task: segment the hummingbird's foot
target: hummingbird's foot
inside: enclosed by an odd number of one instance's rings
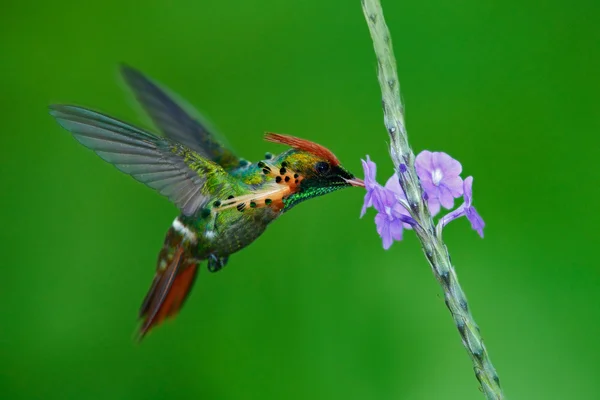
[[[213,254],[210,254],[208,260],[208,265],[207,265],[209,272],[216,272],[220,270],[226,265],[228,261],[228,257],[224,257],[220,258]]]

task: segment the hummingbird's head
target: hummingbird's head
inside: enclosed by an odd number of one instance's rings
[[[270,133],[266,133],[265,140],[288,145],[293,148],[277,157],[282,169],[293,171],[294,181],[298,180],[294,191],[285,202],[285,208],[287,209],[304,200],[323,195],[342,188],[353,186],[364,187],[364,182],[356,177],[341,165],[336,156],[328,149],[318,144],[307,140],[285,135]]]

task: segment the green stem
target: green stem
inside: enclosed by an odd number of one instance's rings
[[[476,376],[481,385],[481,389],[488,399],[503,399],[498,376],[490,360],[489,355],[485,347],[478,327],[470,312],[466,297],[460,285],[449,254],[440,234],[436,233],[432,217],[423,198],[423,192],[414,165],[415,157],[408,143],[404,117],[404,111],[400,95],[400,90],[390,32],[385,22],[380,0],[362,0],[363,11],[371,34],[378,65],[378,77],[382,95],[382,103],[384,115],[384,123],[391,139],[390,149],[392,160],[398,172],[400,184],[406,195],[411,214],[420,226],[415,232],[420,240],[423,250],[435,276],[444,291],[445,302],[451,313],[464,345],[472,361]]]

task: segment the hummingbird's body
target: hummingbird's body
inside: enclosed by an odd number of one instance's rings
[[[140,333],[141,338],[152,328],[179,311],[194,282],[200,263],[207,259],[209,271],[217,271],[226,264],[229,256],[247,246],[261,235],[269,224],[299,202],[345,187],[362,184],[340,165],[336,157],[326,148],[305,140],[283,135],[267,134],[266,140],[289,145],[291,149],[279,155],[253,164],[237,158],[233,153],[216,141],[200,122],[193,118],[164,91],[137,71],[124,67],[122,72],[137,98],[166,137],[157,136],[107,116],[80,107],[61,105],[51,106],[51,113],[64,128],[72,132],[76,139],[122,171],[160,192],[180,208],[181,214],[173,222],[168,231],[158,259],[155,277],[140,310],[143,321]]]

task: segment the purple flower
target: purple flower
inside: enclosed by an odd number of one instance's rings
[[[381,212],[376,215],[375,220],[377,232],[383,240],[383,248],[386,250],[390,248],[394,240],[398,241],[402,240],[403,228],[403,223],[394,209],[388,207],[388,211],[381,213]]]
[[[366,212],[369,207],[373,206],[373,201],[374,193],[375,189],[378,184],[376,181],[376,164],[371,161],[367,154],[367,160],[361,160],[365,176],[364,181],[365,188],[367,192],[364,198],[364,203],[361,212],[360,217],[362,218]]]
[[[473,229],[477,231],[482,238],[484,237],[483,230],[485,223],[477,211],[472,205],[472,191],[473,177],[470,176],[465,179],[463,184],[464,196],[464,203],[459,207],[442,218],[439,223],[443,227],[453,220],[462,216],[466,216],[470,223]]]
[[[464,196],[464,203],[440,219],[437,228],[439,232],[446,225],[453,220],[462,216],[466,216],[472,227],[482,237],[485,224],[482,218],[472,204],[472,191],[473,177],[469,176],[463,181],[460,176],[462,165],[445,153],[424,151],[416,157],[415,166],[424,190],[423,197],[428,203],[431,214],[436,215],[442,206],[451,209],[454,204],[454,198]],[[400,185],[399,178],[396,172],[382,187],[376,180],[376,164],[367,156],[362,162],[365,175],[365,179],[358,186],[363,186],[367,189],[361,214],[361,218],[369,207],[374,207],[378,212],[375,218],[376,229],[383,241],[383,247],[387,250],[396,241],[403,240],[403,230],[414,228],[418,224],[410,215],[407,205],[406,195]]]
[[[472,189],[473,177],[469,175],[464,181],[464,191],[465,211],[467,219],[470,221],[472,228],[477,231],[479,235],[483,238],[483,230],[485,223],[477,211],[472,205]]]
[[[378,209],[378,213],[375,218],[376,227],[378,233],[381,237],[383,242],[383,246],[385,250],[389,249],[394,240],[399,241],[403,239],[403,229],[412,227],[416,222],[411,218],[409,213],[399,202],[399,200],[406,200],[405,195],[399,184],[398,176],[395,173],[386,183],[385,187],[381,189],[381,203],[382,209]]]
[[[363,169],[365,174],[364,185],[367,192],[364,199],[364,203],[361,212],[361,218],[365,214],[367,209],[372,206],[379,212],[375,218],[376,228],[383,241],[383,246],[386,251],[390,247],[394,240],[402,240],[403,229],[411,227],[415,222],[410,216],[409,212],[398,202],[398,199],[406,199],[404,193],[399,184],[398,177],[395,173],[383,188],[376,180],[376,165],[367,155],[367,160],[362,160]]]
[[[380,192],[381,186],[377,183],[376,178],[376,164],[370,160],[369,156],[367,155],[367,160],[361,160],[365,176],[364,181],[365,188],[367,191],[364,198],[364,203],[361,212],[360,217],[362,218],[365,214],[367,209],[375,204],[376,209],[382,208],[381,205]]]
[[[395,174],[388,181],[383,189],[385,196],[381,198],[384,200],[382,204],[384,208],[377,214],[375,218],[376,228],[383,241],[383,246],[385,250],[389,249],[394,240],[398,241],[402,240],[403,234],[403,229],[410,226],[416,222],[410,216],[407,210],[398,202],[398,198],[404,198],[404,194],[399,185]],[[397,187],[393,183],[395,180]]]
[[[394,211],[397,215],[401,215],[407,217],[411,219],[411,223],[404,223],[404,228],[411,229],[414,222],[410,216],[410,214],[398,201],[397,199],[406,200],[405,194],[399,183],[399,179],[397,174],[395,174],[389,178],[384,187],[387,191],[393,193],[396,200],[392,207]]]
[[[427,196],[428,206],[432,215],[436,215],[440,209],[440,205],[451,210],[454,206],[454,199],[463,195],[463,183],[460,175],[462,168],[460,162],[451,158],[448,154],[441,152],[432,152],[425,150],[417,155],[415,163],[415,167],[423,188]]]
[[[394,194],[382,187],[376,180],[376,164],[370,160],[369,156],[367,156],[367,161],[361,159],[365,175],[364,186],[367,191],[364,198],[364,203],[361,212],[361,218],[365,215],[366,211],[369,207],[373,207],[380,212],[384,212],[385,208],[387,204],[392,204],[395,200]]]

